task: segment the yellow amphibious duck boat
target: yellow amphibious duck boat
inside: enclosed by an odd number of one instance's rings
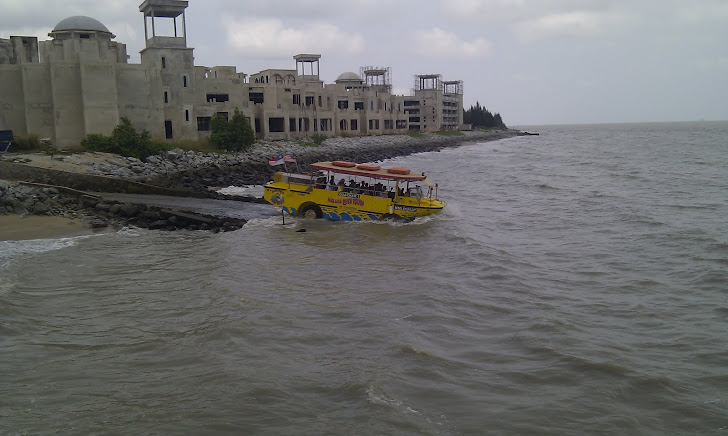
[[[327,161],[310,164],[311,174],[299,174],[283,172],[276,172],[273,181],[265,186],[264,199],[279,207],[288,214],[339,221],[350,221],[394,219],[412,220],[416,218],[438,212],[444,208],[445,203],[439,200],[437,194],[437,185],[432,185],[424,174],[416,174],[405,168],[390,168],[386,169],[374,164],[357,164],[346,161]]]

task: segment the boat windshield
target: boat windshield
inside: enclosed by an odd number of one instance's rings
[[[413,187],[410,187],[408,192],[410,197],[416,197],[420,198],[424,196],[421,186],[417,185]]]

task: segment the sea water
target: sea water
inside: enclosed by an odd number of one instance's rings
[[[284,226],[278,214],[253,220],[239,231],[224,233],[151,231],[131,228],[114,233],[66,239],[0,242],[0,434],[561,434],[726,434],[728,423],[728,122],[528,127],[541,136],[520,137],[399,158],[383,163],[427,172],[447,206],[441,214],[407,223],[347,223],[287,218]]]

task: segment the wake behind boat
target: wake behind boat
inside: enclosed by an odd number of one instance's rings
[[[307,174],[276,172],[273,181],[265,186],[264,199],[270,203],[279,207],[288,214],[314,218],[324,218],[337,221],[349,221],[395,219],[411,220],[438,212],[444,208],[445,203],[439,200],[437,193],[437,186],[430,183],[424,174],[416,174],[405,168],[383,168],[374,164],[358,164],[346,161],[327,161],[310,164],[312,172]]]

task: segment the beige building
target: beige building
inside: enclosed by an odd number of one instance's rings
[[[392,134],[410,131],[454,130],[462,126],[463,108],[462,81],[445,81],[437,74],[416,75],[412,96],[392,95],[390,68],[361,66],[359,73],[344,72],[331,84],[325,84],[319,77],[320,54],[301,54],[294,56],[295,70],[269,69],[248,76],[232,66],[207,67],[194,65],[193,49],[187,46],[185,11],[189,2],[180,0],[145,0],[138,9],[143,13],[146,46],[141,52],[141,64],[129,64],[125,45],[112,40],[116,38],[102,23],[90,17],[76,16],[60,21],[49,34],[50,40],[40,42],[34,37],[11,36],[9,40],[0,39],[0,130],[12,130],[16,136],[36,135],[49,139],[58,148],[76,146],[89,133],[110,134],[122,117],[127,117],[135,128],[148,130],[156,139],[199,141],[210,136],[210,119],[218,113],[229,117],[237,107],[249,120],[259,138],[278,139],[302,138],[315,134],[327,136]],[[155,24],[160,20],[172,20],[173,35],[158,35]]]

